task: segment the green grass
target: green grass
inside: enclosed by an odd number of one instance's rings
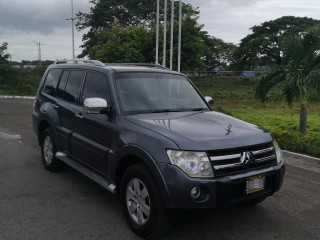
[[[262,127],[270,131],[275,137],[283,149],[320,157],[320,94],[313,90],[309,93],[308,118],[307,135],[303,136],[299,134],[299,119],[300,107],[298,102],[294,103],[293,107],[289,108],[283,96],[281,88],[277,87],[268,94],[268,101],[266,105],[254,98],[256,79],[251,79],[247,80],[241,79],[233,79],[213,78],[211,79],[192,79],[194,83],[203,94],[214,98],[215,103],[213,108],[217,111],[225,113]]]

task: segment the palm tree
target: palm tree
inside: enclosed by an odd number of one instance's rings
[[[266,102],[266,96],[270,89],[271,89],[279,83],[285,81],[286,85],[284,93],[290,106],[294,99],[298,98],[300,102],[300,123],[299,132],[302,134],[306,134],[307,130],[307,105],[308,101],[307,96],[308,96],[307,92],[310,87],[316,87],[319,92],[320,88],[320,35],[316,34],[314,30],[307,33],[285,39],[283,43],[284,49],[284,64],[273,66],[267,74],[261,77],[257,89],[257,94],[263,102]]]

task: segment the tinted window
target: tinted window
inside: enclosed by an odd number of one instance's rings
[[[62,70],[60,69],[51,69],[47,75],[47,77],[46,77],[43,89],[43,92],[52,96],[54,95],[60,75]]]
[[[70,71],[64,71],[61,78],[60,82],[57,89],[56,96],[62,98],[63,98],[64,93],[67,81]]]
[[[86,80],[84,86],[83,92],[82,103],[86,98],[97,97],[102,98],[107,100],[108,92],[107,83],[106,79],[104,75],[92,72],[88,72],[86,78]]]
[[[84,71],[70,71],[69,77],[67,83],[64,94],[63,95],[63,99],[64,99],[71,102],[77,102],[77,100],[79,96],[80,90],[80,86],[84,75]]]

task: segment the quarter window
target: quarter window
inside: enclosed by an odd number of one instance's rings
[[[60,82],[57,89],[56,96],[60,98],[63,98],[65,89],[69,74],[70,74],[70,71],[64,71],[60,80]]]

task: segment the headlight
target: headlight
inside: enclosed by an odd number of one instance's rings
[[[283,163],[284,162],[284,158],[282,152],[282,151],[279,146],[277,142],[276,141],[275,139],[273,142],[273,144],[276,152],[277,164],[279,165]]]
[[[175,150],[167,150],[167,154],[172,164],[177,166],[181,168],[185,173],[191,177],[205,178],[210,177],[214,177],[214,176],[211,164],[209,159],[206,153],[204,152],[179,151]]]

